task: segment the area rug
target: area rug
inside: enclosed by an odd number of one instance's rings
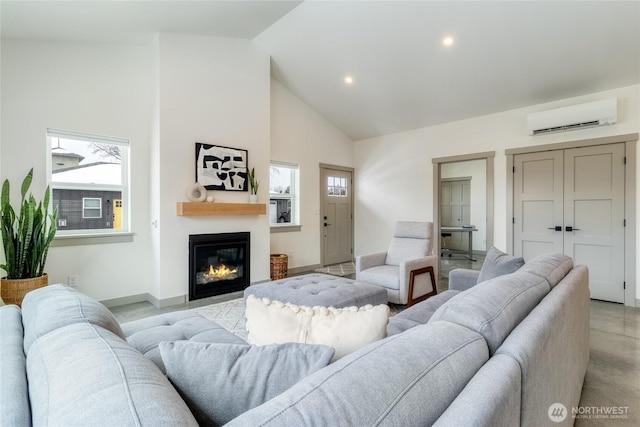
[[[218,324],[246,341],[248,335],[245,326],[245,305],[243,297],[228,301],[191,309],[206,318]]]
[[[247,341],[248,335],[245,325],[245,307],[244,298],[240,298],[228,301],[191,309],[206,318],[215,322],[237,336]],[[403,310],[406,307],[394,304],[389,304],[390,311],[389,316],[391,317]]]
[[[348,275],[355,274],[355,266],[354,262],[348,262],[346,263],[338,264],[320,268],[314,269],[315,272],[327,274],[344,277]]]

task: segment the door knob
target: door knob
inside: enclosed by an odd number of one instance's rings
[[[556,231],[562,231],[562,226],[557,226],[553,227],[549,227],[548,229]]]
[[[330,225],[332,224],[324,223],[324,225],[325,227]]]
[[[580,229],[578,228],[574,228],[570,226],[566,226],[565,229],[566,232],[579,231]]]

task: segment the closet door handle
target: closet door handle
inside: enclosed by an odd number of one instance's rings
[[[548,229],[556,231],[562,231],[562,226],[557,226],[553,227],[549,227]]]
[[[579,231],[580,229],[578,228],[574,228],[570,226],[566,226],[565,229],[566,232]]]

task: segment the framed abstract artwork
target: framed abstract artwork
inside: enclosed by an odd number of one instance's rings
[[[246,150],[201,143],[196,143],[196,182],[202,185],[208,190],[239,191],[248,191],[248,151]]]

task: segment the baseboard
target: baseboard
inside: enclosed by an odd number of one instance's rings
[[[146,302],[149,301],[149,294],[145,293],[146,294],[141,294],[105,300],[100,301],[103,305],[109,308],[114,307],[131,304],[142,302]]]
[[[185,304],[187,301],[187,295],[182,295],[164,299],[158,299],[152,295],[148,294],[148,301],[152,304],[157,308],[163,308],[175,305],[181,304]]]
[[[148,293],[134,295],[99,301],[108,308],[143,302],[149,302],[157,308],[163,308],[171,306],[186,303],[187,299],[186,295],[179,296],[163,299],[159,299]]]
[[[302,273],[312,272],[314,270],[321,267],[321,265],[319,264],[314,264],[316,265],[312,265],[299,267],[292,268],[287,270],[288,275],[290,276]]]

